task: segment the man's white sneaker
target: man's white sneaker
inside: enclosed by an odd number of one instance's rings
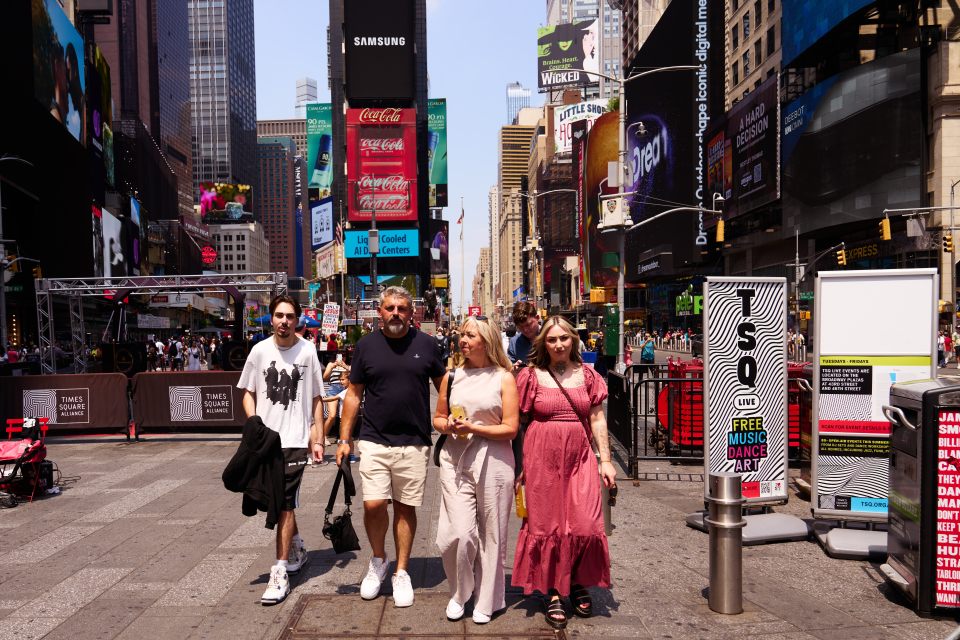
[[[309,556],[306,548],[303,543],[299,544],[293,542],[289,551],[287,569],[287,574],[295,574],[299,572],[301,568],[309,563]]]
[[[410,577],[406,571],[400,570],[392,576],[393,596],[395,607],[410,607],[414,602],[414,594]]]
[[[261,598],[261,603],[265,605],[271,605],[280,603],[286,598],[290,591],[289,580],[286,569],[280,566],[274,566],[271,569],[268,585]]]
[[[446,608],[446,618],[451,621],[456,621],[462,618],[465,611],[465,605],[456,603],[455,599],[451,598]]]
[[[367,573],[361,583],[360,590],[361,597],[366,600],[372,600],[378,596],[381,588],[382,583],[386,578],[388,566],[386,559],[381,559],[376,557],[372,557],[369,563]]]

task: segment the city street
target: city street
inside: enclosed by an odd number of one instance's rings
[[[263,527],[263,516],[247,519],[240,512],[240,496],[224,490],[219,476],[239,440],[233,436],[192,434],[147,435],[138,443],[115,437],[49,439],[49,455],[62,475],[63,493],[0,512],[0,562],[0,639],[62,638],[227,638],[434,637],[555,637],[544,621],[537,601],[508,591],[508,609],[486,626],[444,620],[448,589],[434,544],[440,497],[435,467],[429,467],[427,499],[420,513],[411,569],[417,600],[412,609],[395,609],[389,596],[365,603],[357,593],[369,553],[358,506],[353,515],[363,550],[337,557],[319,531],[335,470],[332,465],[308,467],[301,494],[300,527],[312,560],[292,581],[292,594],[279,606],[263,607],[259,602],[273,558],[273,532]],[[684,516],[702,506],[702,466],[642,462],[639,482],[621,481],[611,545],[613,590],[593,590],[598,614],[591,619],[572,618],[563,638],[737,638],[752,636],[774,639],[942,639],[956,627],[954,621],[922,619],[885,583],[875,563],[831,559],[812,541],[744,548],[744,614],[727,616],[711,613],[705,600],[709,574],[707,536],[684,525]],[[809,518],[809,504],[791,492],[789,504],[776,510]],[[520,521],[512,518],[509,563]]]

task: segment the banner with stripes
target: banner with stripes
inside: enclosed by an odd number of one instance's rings
[[[750,503],[782,502],[787,499],[788,422],[786,334],[787,326],[787,294],[785,278],[750,278],[708,277],[704,287],[704,383],[705,467],[708,473],[740,473],[743,496]]]

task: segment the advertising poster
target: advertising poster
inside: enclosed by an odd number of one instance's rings
[[[572,85],[579,86],[598,85],[599,76],[587,74],[577,70],[600,72],[600,43],[598,37],[599,23],[597,19],[550,25],[538,28],[537,56],[538,62],[538,86],[541,92]]]
[[[145,226],[146,221],[142,219],[142,210],[140,202],[136,198],[130,197],[130,213],[128,237],[129,243],[127,248],[130,259],[130,263],[131,275],[140,275],[140,268],[143,257],[142,249],[145,245],[144,240],[146,235]]]
[[[953,410],[941,410],[938,416],[938,448],[936,546],[935,562],[936,576],[935,604],[939,607],[960,608],[960,412]]]
[[[200,211],[202,221],[206,223],[242,222],[253,221],[252,216],[246,215],[252,212],[252,193],[250,185],[212,182],[206,181],[200,183]]]
[[[557,107],[554,111],[554,141],[556,153],[568,153],[572,152],[573,134],[573,124],[580,121],[586,121],[588,130],[594,120],[607,111],[607,102],[602,100],[592,100],[574,104]]]
[[[786,351],[787,294],[785,278],[742,278],[708,277],[704,287],[704,383],[705,465],[709,473],[734,473],[742,475],[742,495],[749,502],[784,501],[787,497],[788,417]]]
[[[333,207],[332,198],[327,198],[318,202],[314,201],[310,201],[311,217],[311,241],[312,249],[315,250],[328,243],[333,242]]]
[[[344,55],[346,96],[349,101],[362,100],[401,100],[408,101],[414,99],[415,15],[415,3],[411,0],[352,0],[343,4]]]
[[[933,358],[936,317],[935,269],[819,272],[816,285],[814,412],[812,464],[812,500],[814,517],[888,521],[890,424],[883,413],[883,405],[888,404],[892,384],[936,377]],[[897,313],[890,313],[891,300],[896,300]]]
[[[332,277],[337,272],[336,263],[338,245],[328,245],[316,253],[316,277],[321,280]]]
[[[333,178],[333,169],[332,108],[330,104],[313,103],[306,105],[307,162],[309,173],[309,189],[319,189],[319,199],[327,198],[330,194]]]
[[[447,122],[446,99],[429,99],[428,104],[428,173],[430,178],[429,199],[429,206],[441,208],[448,206],[447,148]]]
[[[419,256],[418,245],[419,234],[417,229],[379,229],[379,249],[378,258],[401,257],[415,257]],[[367,230],[347,230],[345,236],[344,252],[347,259],[370,258],[368,246],[369,236]]]
[[[106,262],[104,258],[104,245],[102,215],[102,209],[95,205],[91,205],[92,231],[93,277],[104,277]]]
[[[416,128],[415,109],[385,108],[347,109],[346,125],[348,201],[348,221],[370,221],[375,211],[378,221],[417,221],[417,196]]]
[[[32,0],[32,11],[34,76],[34,97],[55,119],[61,123],[78,142],[86,145],[86,73],[85,50],[83,38],[73,26],[57,0]]]
[[[310,306],[316,306],[321,287],[321,283],[308,283],[308,300],[307,304]]]
[[[432,218],[429,221],[431,274],[436,275],[447,274],[449,269],[449,221]]]
[[[583,148],[583,195],[579,199],[584,208],[581,234],[584,293],[595,287],[616,287],[619,259],[615,253],[619,247],[613,233],[601,234],[597,228],[600,214],[598,196],[615,193],[616,189],[608,187],[605,181],[608,176],[608,163],[617,161],[618,142],[618,113],[608,112],[597,119],[587,136]]]
[[[101,209],[102,246],[103,276],[108,278],[123,277],[129,276],[128,267],[128,259],[124,252],[123,231],[123,225],[120,219],[111,214],[107,209]]]

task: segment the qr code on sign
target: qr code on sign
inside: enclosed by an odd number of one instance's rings
[[[760,484],[760,495],[765,496],[772,495],[773,491],[772,482],[768,481],[761,481]]]

